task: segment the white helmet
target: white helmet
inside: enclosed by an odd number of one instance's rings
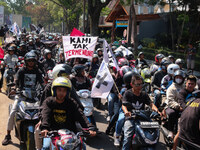
[[[59,64],[57,65],[53,68],[52,73],[53,79],[54,79],[60,76],[67,76],[71,74],[72,67],[66,64]]]
[[[179,65],[175,64],[170,64],[167,68],[167,73],[171,75],[175,75],[174,74],[175,71],[180,69]]]

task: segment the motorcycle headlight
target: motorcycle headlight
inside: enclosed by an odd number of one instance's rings
[[[87,98],[89,97],[89,94],[85,92],[81,94],[81,97],[86,99]]]

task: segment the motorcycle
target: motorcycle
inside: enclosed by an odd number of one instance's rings
[[[36,92],[29,90],[26,89],[21,92],[17,94],[15,98],[19,99],[20,100],[19,104],[19,108],[15,115],[15,120],[14,124],[15,128],[15,136],[19,139],[20,143],[20,146],[22,150],[35,150],[34,132],[35,126],[39,121],[39,109],[40,105],[39,100],[35,95]],[[11,112],[12,104],[10,104],[9,107],[9,113]]]
[[[25,62],[24,61],[24,57],[20,56],[18,57],[18,61],[17,66],[18,64],[19,69],[22,68]]]
[[[155,149],[156,144],[159,142],[160,131],[159,130],[160,126],[158,121],[160,117],[158,113],[153,112],[149,110],[132,110],[131,114],[131,119],[134,119],[135,125],[135,134],[133,135],[131,147],[133,150],[138,149],[150,150]]]
[[[8,97],[10,98],[10,93],[12,89],[13,86],[15,86],[14,79],[15,71],[13,66],[12,65],[8,65],[7,74],[6,76],[7,90],[6,92]]]
[[[94,108],[93,103],[93,101],[91,97],[91,92],[89,90],[83,89],[84,90],[80,90],[77,92],[77,96],[78,95],[81,102],[84,108],[84,113],[87,118],[89,122],[90,123],[92,123],[95,127],[97,131],[96,125],[96,122],[93,115]]]
[[[89,135],[89,133],[85,132],[79,132],[76,134],[73,132],[67,129],[61,129],[57,131],[50,131],[47,136],[49,138],[51,138],[50,150],[83,150],[85,149],[85,145],[84,145],[82,137],[90,136]]]

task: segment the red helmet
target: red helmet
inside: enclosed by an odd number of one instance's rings
[[[132,69],[128,66],[127,65],[122,67],[121,67],[119,71],[120,76],[123,77],[125,73],[130,72],[128,71],[132,71]]]
[[[129,63],[128,60],[125,58],[120,58],[118,61],[119,68],[120,67],[127,65],[128,67]]]
[[[157,54],[155,57],[155,62],[158,63],[159,63],[159,59],[162,58],[166,57],[162,54]]]

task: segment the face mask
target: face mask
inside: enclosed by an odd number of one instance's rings
[[[177,78],[176,77],[175,82],[179,84],[182,83],[183,80],[179,78]]]

